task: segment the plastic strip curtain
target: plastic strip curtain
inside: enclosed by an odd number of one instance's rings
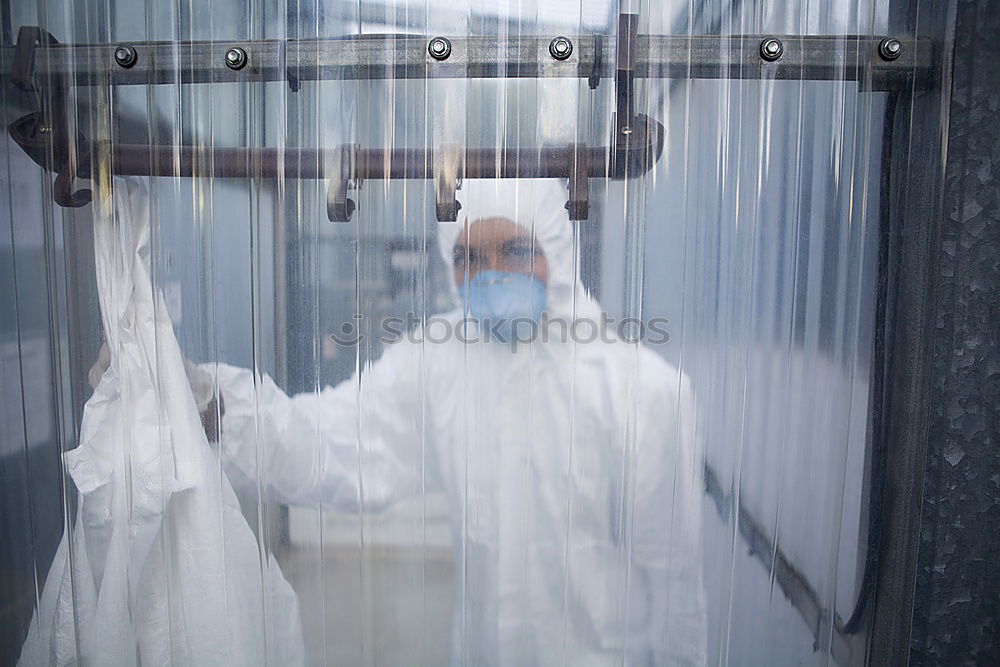
[[[238,659],[199,651],[206,635],[232,647],[243,632],[254,638],[245,660],[288,665],[297,640],[308,664],[366,665],[419,664],[534,665],[864,664],[864,630],[844,631],[860,593],[866,540],[865,460],[876,319],[882,121],[888,93],[873,92],[870,81],[644,79],[637,82],[633,108],[664,125],[667,144],[647,174],[591,179],[588,220],[568,221],[566,182],[524,177],[547,146],[607,146],[614,129],[614,81],[518,77],[504,45],[515,39],[601,36],[614,45],[620,12],[638,14],[639,34],[720,35],[719,58],[744,34],[877,35],[888,30],[882,2],[857,1],[491,2],[156,1],[143,3],[77,0],[16,7],[13,25],[38,25],[66,44],[170,43],[178,67],[197,68],[194,39],[249,46],[259,40],[347,39],[382,34],[383,70],[369,79],[299,80],[309,53],[289,50],[283,80],[187,84],[179,68],[166,84],[75,86],[66,103],[70,134],[113,145],[162,144],[171,159],[149,163],[154,176],[125,178],[106,152],[90,157],[94,204],[66,209],[52,204],[53,181],[11,143],[5,149],[4,280],[15,287],[3,303],[5,399],[4,474],[4,660],[64,664],[221,664]],[[149,430],[121,432],[115,471],[151,475],[160,525],[150,553],[96,578],[75,570],[102,536],[78,517],[85,489],[66,470],[97,407],[87,377],[102,378],[102,339],[115,359],[141,353],[148,382],[141,400],[124,392],[107,399],[125,414],[152,416]],[[278,155],[350,144],[438,160],[428,170],[445,172],[472,149],[519,150],[513,179],[463,179],[456,222],[438,221],[435,180],[371,178],[348,189],[357,206],[347,224],[327,220],[327,181],[297,178],[300,168],[339,170],[336,152],[307,153],[270,173],[260,152],[246,157],[249,179],[216,176],[222,148],[276,149]],[[498,69],[497,77],[393,78],[393,59],[408,35],[497,38],[483,47]],[[211,469],[185,490],[168,485],[179,423],[194,420],[198,406],[204,431],[184,440]],[[218,519],[211,537],[171,522],[196,489],[221,514],[231,488],[239,502],[239,521]],[[124,314],[148,304],[154,336],[126,345],[114,334]],[[93,627],[80,612],[113,589],[121,595],[119,626]],[[46,627],[46,582],[60,575],[53,560],[66,566],[59,628]],[[222,611],[200,628],[191,625],[206,590],[223,591]],[[520,329],[489,328],[489,318],[516,316],[553,338],[519,340]],[[39,101],[5,92],[7,123]],[[99,303],[97,274],[104,294],[116,294],[121,312]],[[120,499],[134,509],[137,490],[125,483]],[[128,239],[148,222],[148,248]],[[149,286],[120,292],[146,272]],[[126,532],[125,551],[133,555],[139,537]],[[840,38],[834,56],[860,47]],[[131,194],[148,191],[148,215]],[[168,621],[151,627],[140,611]],[[50,88],[35,97],[60,104]],[[189,397],[177,369],[193,380]]]

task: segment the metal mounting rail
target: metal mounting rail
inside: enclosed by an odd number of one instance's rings
[[[814,639],[813,650],[828,653],[837,665],[850,665],[864,652],[864,638],[857,635],[857,629],[849,630],[835,609],[825,606],[818,593],[805,576],[792,562],[789,557],[775,542],[775,538],[754,518],[743,504],[738,502],[738,495],[729,490],[724,489],[718,474],[706,463],[703,468],[704,491],[712,500],[718,515],[724,523],[735,523],[748,548],[748,554],[758,560],[768,574],[772,576],[789,604],[798,612]]]
[[[109,164],[112,174],[182,177],[201,176],[207,163],[213,176],[241,178],[329,178],[328,215],[334,221],[349,221],[356,206],[347,193],[367,179],[433,178],[438,220],[456,220],[460,206],[454,193],[463,178],[567,177],[569,219],[586,220],[589,212],[589,177],[628,179],[645,173],[656,163],[664,146],[663,124],[634,110],[635,78],[856,81],[863,91],[927,88],[934,77],[935,47],[931,40],[872,36],[789,36],[759,35],[681,36],[638,34],[638,15],[620,14],[615,36],[499,38],[396,35],[362,35],[342,38],[298,40],[151,42],[66,46],[38,27],[21,27],[11,58],[10,81],[23,90],[40,92],[40,109],[10,123],[9,134],[41,167],[55,172],[54,197],[61,206],[80,207],[92,200],[90,189],[76,189],[74,179],[93,177],[95,163]],[[596,89],[602,79],[614,80],[615,110],[609,144],[598,148],[577,142],[563,147],[480,149],[443,146],[432,149],[363,149],[355,144],[317,150],[112,144],[88,139],[72,130],[69,90],[74,86],[286,81],[294,94],[305,81],[398,78],[580,78]]]
[[[58,79],[73,85],[135,85],[177,83],[289,81],[294,87],[298,82],[324,80],[472,78],[583,78],[594,82],[616,76],[616,36],[550,37],[446,37],[402,35],[361,35],[341,38],[291,40],[146,42],[82,45],[55,44],[41,47],[31,75],[37,80]],[[928,86],[936,60],[933,40],[877,36],[727,35],[684,36],[637,34],[634,46],[634,74],[635,78],[748,79],[854,81],[875,91]]]
[[[61,59],[52,54],[77,53],[58,49],[86,49],[92,47],[61,47],[53,36],[36,27],[21,27],[13,59],[11,82],[25,90],[45,89],[48,95],[39,95],[42,109],[18,118],[8,126],[9,134],[38,165],[57,174],[53,187],[55,201],[65,207],[79,207],[91,202],[92,191],[75,187],[75,178],[93,178],[96,163],[109,165],[112,174],[178,177],[212,176],[238,178],[272,178],[329,179],[327,208],[331,221],[349,221],[356,206],[347,193],[368,179],[433,179],[438,220],[456,221],[460,205],[454,193],[464,178],[568,178],[569,194],[566,206],[571,220],[587,220],[589,213],[589,178],[627,179],[645,173],[657,162],[664,145],[663,125],[633,109],[637,22],[635,14],[621,14],[614,54],[614,78],[617,107],[609,144],[596,148],[577,142],[560,147],[480,149],[449,145],[428,149],[364,149],[352,143],[328,149],[221,147],[122,144],[91,140],[73,131],[67,103],[69,88],[90,81],[86,63],[55,75],[51,65]],[[138,71],[144,52],[135,45],[117,45],[111,52],[112,64],[103,63],[105,73]],[[235,74],[254,71],[254,55],[241,47],[230,47],[223,53],[223,68]],[[427,59],[444,62],[450,58],[454,48],[449,39],[438,37],[427,43]],[[551,39],[548,49],[553,61],[568,61],[574,46],[566,37]],[[301,80],[286,67],[283,71],[294,91]],[[169,44],[168,52],[184,52],[184,44]],[[153,66],[144,70],[155,77],[160,70]]]

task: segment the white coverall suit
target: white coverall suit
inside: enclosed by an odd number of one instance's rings
[[[256,394],[252,372],[221,364],[214,366],[224,401],[221,446],[230,475],[257,484],[259,458],[263,466],[260,483],[278,502],[369,512],[421,493],[443,491],[448,497],[457,582],[451,662],[470,665],[700,665],[705,663],[706,624],[702,577],[699,454],[695,436],[695,405],[688,379],[646,346],[618,339],[587,342],[553,339],[514,346],[493,342],[466,343],[452,335],[444,342],[402,340],[348,381],[321,391],[288,396],[265,375]],[[533,232],[548,261],[546,292],[549,316],[577,323],[578,338],[586,341],[600,322],[600,309],[580,284],[573,230],[564,207],[565,189],[553,180],[465,182],[460,222],[439,224],[439,246],[446,264],[451,264],[453,246],[465,222],[502,216]],[[464,316],[460,307],[438,318],[455,324]]]

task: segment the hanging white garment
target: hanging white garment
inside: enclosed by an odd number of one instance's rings
[[[107,666],[304,664],[304,651],[296,596],[272,556],[262,565],[260,548],[207,439],[161,293],[150,280],[150,219],[146,183],[137,179],[115,180],[112,196],[95,202],[95,244],[97,283],[110,363],[84,410],[79,447],[65,454],[65,463],[80,496],[74,528],[65,534],[51,568],[18,664]]]

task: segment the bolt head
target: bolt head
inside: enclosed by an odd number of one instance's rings
[[[557,60],[565,60],[572,54],[573,48],[572,42],[568,38],[561,36],[555,38],[550,42],[549,49],[550,55]]]
[[[779,59],[783,53],[783,45],[780,40],[773,38],[768,38],[763,41],[760,46],[760,54],[763,59],[767,61],[774,61]]]
[[[230,69],[239,70],[243,68],[248,63],[248,57],[246,51],[239,47],[235,47],[228,50],[225,55],[225,60],[226,64]]]
[[[451,55],[451,46],[450,41],[442,37],[435,37],[428,43],[428,51],[431,56],[437,60],[445,60]]]
[[[115,49],[114,58],[118,65],[124,68],[131,68],[137,61],[137,54],[134,48],[130,46],[120,46]]]
[[[900,41],[892,37],[883,39],[879,45],[879,55],[885,60],[895,60],[901,55],[902,47]]]

